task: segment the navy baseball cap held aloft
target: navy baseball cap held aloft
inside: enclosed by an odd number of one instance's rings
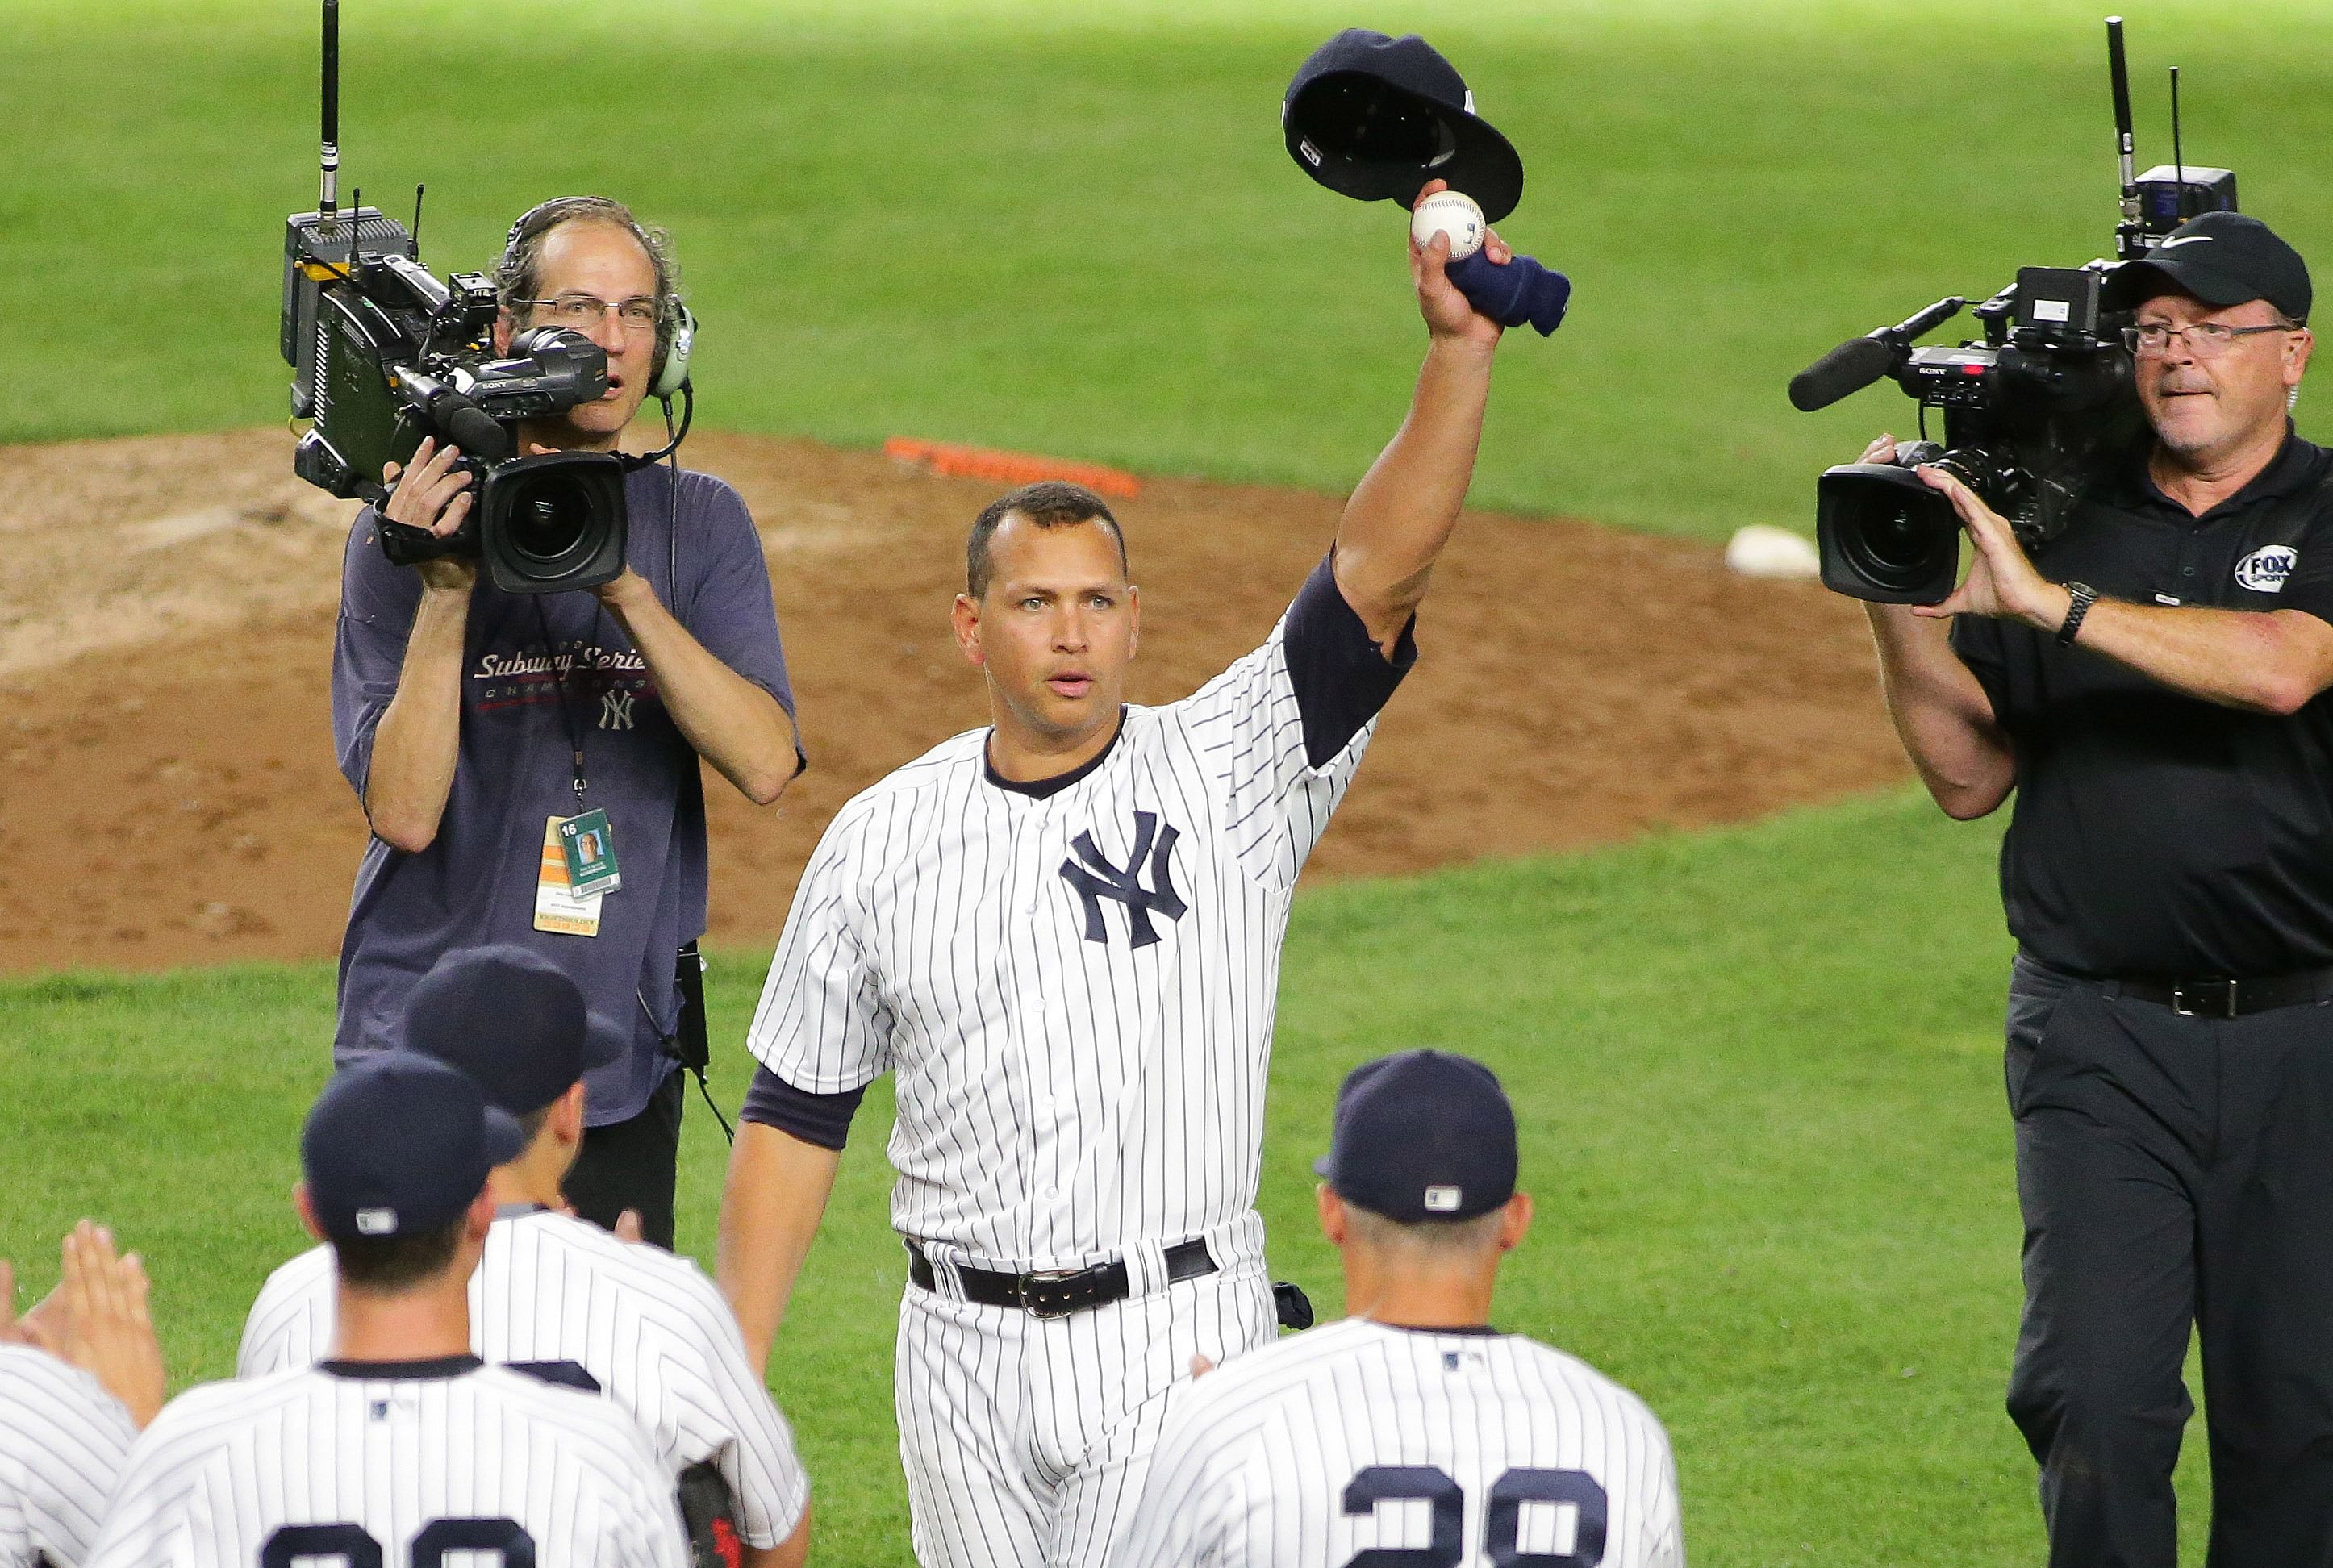
[[[588,1012],[584,997],[574,982],[546,958],[516,945],[500,944],[449,951],[415,986],[407,1004],[399,1046],[430,1056],[460,1070],[480,1085],[490,1104],[514,1116],[525,1116],[548,1105],[588,1073],[621,1056],[628,1044],[619,1029]]]
[[[2256,217],[2221,210],[2198,215],[2176,228],[2146,257],[2124,263],[2108,273],[2100,299],[2108,310],[2128,310],[2165,291],[2182,292],[2209,305],[2223,308],[2261,299],[2293,321],[2305,322],[2314,301],[2308,268],[2297,251]]]
[[[1394,37],[1355,27],[1339,33],[1314,52],[1300,67],[1283,97],[1283,137],[1290,154],[1316,181],[1340,194],[1364,200],[1387,199],[1410,206],[1424,185],[1438,177],[1474,199],[1492,224],[1512,214],[1521,198],[1524,177],[1522,161],[1510,141],[1475,114],[1473,95],[1456,70],[1418,34]]]
[[[1515,1192],[1518,1164],[1516,1123],[1512,1107],[1496,1076],[1478,1061],[1430,1049],[1413,1049],[1367,1062],[1348,1075],[1339,1093],[1330,1151],[1313,1168],[1343,1200],[1396,1221],[1463,1220],[1488,1213],[1507,1202]]]
[[[460,1217],[484,1189],[493,1168],[516,1156],[526,1140],[516,1120],[488,1104],[480,1087],[464,1074],[427,1057],[401,1050],[371,1055],[337,1075],[312,1106],[302,1132],[302,1160],[310,1204],[319,1227],[332,1239],[356,1239],[422,1234],[443,1229]]]

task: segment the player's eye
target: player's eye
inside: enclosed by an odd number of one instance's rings
[[[1021,607],[1027,609],[1042,609],[1045,603],[1043,598],[1032,596],[1020,601]]]
[[[1099,609],[1110,608],[1116,602],[1112,598],[1105,594],[1096,594],[1091,596],[1090,601],[1093,607]]]

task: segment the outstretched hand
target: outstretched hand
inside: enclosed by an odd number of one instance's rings
[[[1410,267],[1421,312],[1434,338],[1495,346],[1503,330],[1500,322],[1478,311],[1464,293],[1446,276],[1450,247],[1446,235],[1437,234],[1428,247],[1420,247],[1413,237],[1408,242]],[[1506,265],[1514,253],[1493,230],[1485,230],[1483,253],[1493,264]],[[1420,188],[1416,203],[1450,187],[1446,181],[1434,180]]]
[[[62,1241],[62,1322],[42,1326],[43,1348],[90,1372],[127,1408],[141,1430],[162,1408],[167,1389],[164,1363],[149,1310],[149,1284],[138,1254],[117,1256],[111,1233],[84,1219]]]
[[[1929,619],[1965,614],[2020,620],[2042,630],[2055,631],[2070,609],[2071,597],[2068,589],[2043,578],[2025,554],[2008,521],[1984,503],[1958,478],[1939,467],[1923,466],[1915,471],[1921,480],[1950,499],[1975,548],[1969,571],[1957,590],[1936,605],[1914,607],[1912,614]]]

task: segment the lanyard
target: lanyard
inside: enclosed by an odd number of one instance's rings
[[[576,798],[578,816],[584,812],[587,784],[585,767],[585,748],[588,732],[583,718],[571,701],[567,671],[557,668],[552,637],[542,596],[533,596],[547,662],[552,662],[562,720],[571,748],[571,786]],[[604,606],[595,603],[594,617],[588,646],[597,649]]]

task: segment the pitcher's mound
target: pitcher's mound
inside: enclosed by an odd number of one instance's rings
[[[351,511],[290,478],[288,438],[260,431],[0,449],[0,970],[145,966],[333,953],[365,827],[333,759],[327,692],[341,549]],[[1867,633],[1856,607],[1807,583],[1749,581],[1727,573],[1715,549],[1555,521],[1470,513],[1439,569],[1417,635],[1424,656],[1390,706],[1370,755],[1308,875],[1375,875],[1610,840],[1653,828],[1735,820],[1899,779],[1906,771],[1878,703]],[[767,944],[782,923],[801,865],[830,813],[852,792],[946,735],[985,721],[978,675],[959,658],[946,624],[969,521],[1000,487],[802,442],[704,435],[691,440],[688,461],[739,485],[762,529],[813,768],[774,810],[757,810],[708,775],[714,838],[713,942]],[[1151,703],[1183,695],[1261,639],[1331,539],[1341,501],[1314,493],[1157,479],[1121,504],[1146,621],[1131,697]]]

